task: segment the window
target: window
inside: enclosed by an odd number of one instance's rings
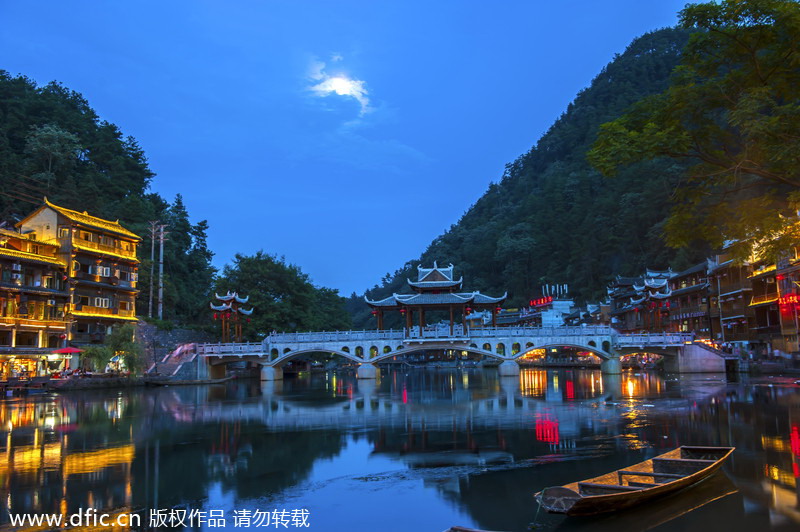
[[[132,306],[132,302],[128,301],[120,301],[119,306],[120,310],[131,310],[133,305]]]
[[[34,254],[39,254],[40,252],[40,246],[35,244],[31,244],[30,247],[30,252]]]
[[[70,231],[71,230],[67,227],[60,227],[59,230],[59,238],[65,238],[69,237]]]
[[[73,261],[72,268],[74,273],[75,272],[81,271],[81,263],[77,261]]]
[[[84,305],[88,306],[90,303],[90,298],[87,296],[79,296],[81,295],[77,296],[78,302],[78,304],[83,306]]]
[[[106,266],[97,266],[96,269],[96,275],[98,275],[104,277],[110,277],[111,275],[111,271],[110,267]]]
[[[94,305],[95,307],[104,308],[109,308],[110,304],[110,298],[96,297],[94,299]]]

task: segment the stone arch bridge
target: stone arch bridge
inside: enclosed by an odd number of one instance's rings
[[[377,373],[376,364],[393,357],[425,350],[450,350],[465,351],[501,360],[499,370],[501,375],[519,375],[518,359],[535,349],[569,347],[594,353],[602,360],[601,369],[604,373],[621,373],[620,356],[640,352],[656,353],[666,356],[666,369],[676,372],[725,372],[725,355],[699,342],[694,342],[691,335],[682,333],[623,334],[610,327],[513,327],[475,328],[467,331],[455,329],[451,335],[449,329],[399,330],[311,332],[305,333],[273,333],[259,343],[197,344],[198,353],[212,368],[236,361],[249,361],[262,365],[262,380],[282,379],[282,366],[293,359],[310,353],[325,353],[337,355],[358,364],[357,375],[361,378],[374,378]]]

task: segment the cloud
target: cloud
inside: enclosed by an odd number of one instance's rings
[[[341,73],[333,75],[327,73],[326,70],[327,65],[323,62],[319,61],[313,61],[309,69],[309,78],[316,83],[308,88],[314,95],[320,97],[327,97],[333,95],[348,97],[355,99],[360,105],[360,116],[362,116],[371,110],[369,97],[364,81],[351,78],[345,74]],[[338,63],[343,58],[338,54],[333,57],[333,61]]]

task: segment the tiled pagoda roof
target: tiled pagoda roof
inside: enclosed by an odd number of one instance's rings
[[[44,198],[44,205],[32,214],[36,214],[41,208],[48,207],[70,220],[79,224],[97,229],[103,231],[111,232],[137,241],[141,241],[141,237],[123,227],[118,221],[111,221],[89,215],[85,210],[83,213],[55,205]],[[16,224],[20,226],[22,222]]]
[[[463,281],[463,277],[457,280],[433,281],[412,281],[409,279],[407,280],[409,285],[415,288],[428,289],[437,289],[457,287],[461,287]]]
[[[426,281],[430,282],[435,281],[453,281],[453,268],[455,267],[451,264],[446,268],[439,268],[435,260],[432,268],[424,268],[420,266],[417,267],[418,271],[418,277],[417,282],[421,282]]]
[[[502,303],[508,295],[506,294],[497,298],[484,295],[478,292],[467,292],[465,293],[446,293],[434,294],[428,293],[406,294],[396,294],[378,301],[373,301],[365,298],[366,302],[373,307],[391,307],[406,306],[429,305],[460,305],[469,304],[486,305]]]

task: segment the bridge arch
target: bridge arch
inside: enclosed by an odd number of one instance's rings
[[[564,343],[555,343],[551,344],[545,344],[526,348],[526,350],[513,356],[515,360],[523,357],[532,351],[540,349],[548,349],[568,347],[583,351],[589,351],[596,355],[604,361],[615,358],[617,358],[611,354],[603,351],[595,346],[587,345]],[[587,343],[591,344],[594,342],[589,342]]]
[[[320,353],[337,355],[346,359],[359,363],[364,363],[365,361],[348,352],[336,350],[304,349],[287,352],[280,357],[269,362],[265,361],[264,365],[276,367],[281,367],[286,363],[300,356],[310,354],[318,354]]]
[[[379,363],[395,356],[401,356],[431,349],[432,348],[424,346],[410,346],[403,349],[382,354],[375,358],[368,361],[370,363]],[[508,357],[489,351],[473,347],[459,346],[455,346],[451,348],[454,351],[464,351],[478,355],[482,355],[500,360],[508,360]]]

